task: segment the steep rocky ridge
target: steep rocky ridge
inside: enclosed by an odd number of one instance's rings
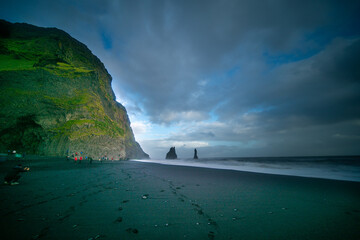
[[[111,87],[111,77],[100,60],[83,44],[73,38],[64,31],[54,28],[42,28],[27,24],[19,23],[13,24],[0,19],[0,152],[5,152],[9,149],[14,149],[32,154],[62,156],[69,152],[83,152],[95,158],[106,155],[115,159],[134,158],[144,158],[149,157],[135,140],[125,108],[115,100],[115,96]]]

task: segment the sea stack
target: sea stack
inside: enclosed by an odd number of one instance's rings
[[[175,147],[171,147],[169,151],[166,155],[166,159],[177,159],[177,155],[175,149]]]
[[[197,153],[197,149],[194,149],[194,158],[192,159],[198,159]]]

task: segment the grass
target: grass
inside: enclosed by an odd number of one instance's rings
[[[108,93],[110,88],[108,76],[99,63],[84,46],[71,40],[63,39],[58,36],[40,36],[24,39],[16,39],[12,38],[4,39],[0,39],[0,71],[36,70],[41,69],[45,70],[54,76],[78,80],[79,76],[83,79],[92,78],[98,78],[99,82],[99,87],[103,93],[103,97],[109,102],[113,101],[112,96]],[[69,120],[56,126],[52,130],[57,136],[66,135],[73,139],[94,135],[100,136],[105,135],[116,137],[123,137],[127,135],[126,126],[123,130],[123,123],[112,120],[106,113],[100,97],[94,93],[87,90],[72,90],[72,94],[60,93],[51,94],[45,90],[36,91],[36,87],[31,86],[31,89],[6,88],[0,90],[6,98],[4,98],[0,105],[5,104],[5,99],[17,99],[17,102],[25,104],[29,99],[38,98],[44,102],[52,103],[54,107],[65,112],[74,112],[80,119],[74,120]],[[95,71],[99,72],[98,75],[91,74]],[[116,111],[112,106],[111,110]],[[39,81],[35,84],[41,84]]]
[[[83,105],[89,103],[92,97],[91,94],[85,91],[79,91],[79,90],[74,92],[74,96],[67,96],[65,95],[60,97],[44,96],[47,100],[49,100],[58,107],[62,109],[69,110],[74,109],[79,107],[79,105]]]
[[[56,132],[58,137],[63,136],[63,135],[67,136],[72,140],[89,136],[102,136],[106,135],[114,137],[124,136],[124,132],[122,128],[119,127],[117,123],[112,120],[106,117],[103,121],[91,119],[71,120],[68,121],[54,129],[53,128],[53,132]]]
[[[36,61],[29,60],[22,58],[18,59],[11,55],[5,55],[1,54],[0,57],[0,71],[7,71],[26,70],[30,70],[34,69],[33,66],[36,62]]]

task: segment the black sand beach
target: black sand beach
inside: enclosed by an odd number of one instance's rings
[[[227,239],[360,239],[360,183],[241,172],[235,171],[173,166],[127,161],[86,164],[76,164],[62,160],[49,161],[43,160],[39,161],[33,160],[26,163],[32,168],[30,172],[21,174],[20,185],[10,186],[1,184],[0,190],[1,239]],[[2,179],[13,163],[0,162],[0,175]]]

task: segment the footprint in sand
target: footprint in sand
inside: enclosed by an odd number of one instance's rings
[[[42,229],[39,234],[32,237],[32,239],[39,239],[47,235],[49,230],[49,227],[46,227]]]
[[[208,238],[211,240],[215,239],[215,235],[214,232],[210,231],[208,234]]]
[[[114,222],[115,223],[120,223],[124,220],[123,219],[122,217],[118,217]]]
[[[139,231],[135,228],[129,228],[125,230],[129,233],[139,234],[138,233]]]

